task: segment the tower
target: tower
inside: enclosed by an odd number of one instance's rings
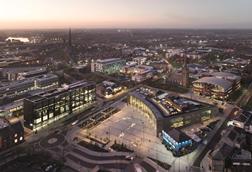
[[[184,59],[184,63],[182,71],[182,83],[183,87],[184,87],[188,88],[189,86],[189,72],[187,64],[188,63],[187,60],[188,60],[186,56]]]
[[[69,42],[69,47],[72,47],[72,36],[71,27],[69,30],[69,37],[68,44]]]

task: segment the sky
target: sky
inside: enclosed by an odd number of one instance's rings
[[[0,29],[20,29],[61,28],[140,28],[195,28],[238,29],[252,29],[252,0],[0,0]]]

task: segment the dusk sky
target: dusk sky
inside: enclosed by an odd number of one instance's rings
[[[252,0],[0,0],[0,29],[22,29],[26,28],[30,29],[35,28],[64,28],[68,27],[77,28],[252,28],[252,21],[251,17],[252,13]]]

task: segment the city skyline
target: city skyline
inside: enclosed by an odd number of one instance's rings
[[[15,0],[5,1],[1,0],[0,13],[0,29],[40,29],[63,28],[71,27],[74,28],[173,28],[212,29],[248,29],[252,28],[252,22],[249,15],[252,4],[250,0],[236,1],[224,0],[220,2],[216,0],[207,0],[203,1],[199,0],[182,0],[178,2],[170,0],[157,0],[154,4],[152,0],[131,0],[125,1],[119,0],[107,0],[106,2],[101,0],[70,0],[57,0],[53,1],[45,0],[44,1],[40,0],[35,1],[29,0]]]

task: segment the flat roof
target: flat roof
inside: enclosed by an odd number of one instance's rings
[[[233,80],[239,80],[242,78],[240,76],[227,72],[214,72],[209,74],[216,77],[220,77],[227,78]]]
[[[178,143],[184,142],[185,141],[192,140],[191,138],[181,131],[177,129],[174,128],[174,129],[167,131],[165,131],[166,133]]]
[[[30,101],[35,102],[45,99],[55,96],[59,95],[65,92],[69,92],[68,91],[85,85],[86,86],[92,85],[96,83],[93,82],[80,81],[69,85],[67,85],[63,87],[56,89],[46,92],[42,92],[41,94],[30,96],[32,97],[25,98]]]
[[[164,97],[161,99],[158,98],[158,95],[152,95],[152,97],[149,97],[148,93],[144,93],[138,90],[139,91],[130,92],[132,93],[128,94],[134,96],[142,101],[149,107],[150,107],[153,112],[158,119],[160,119],[172,117],[186,113],[192,112],[203,109],[203,108],[208,107],[207,104],[193,100],[178,96],[177,96],[166,94],[166,97]],[[170,106],[168,107],[163,102],[167,102],[166,101],[172,102],[173,103],[168,105]],[[175,110],[179,107],[182,110]],[[171,109],[172,107],[172,112],[170,111]]]
[[[98,59],[97,62],[102,63],[107,63],[117,61],[123,60],[120,58],[111,58],[109,59]]]
[[[12,89],[20,86],[26,84],[33,84],[35,80],[41,81],[49,79],[56,78],[54,79],[58,78],[58,76],[54,74],[48,73],[50,74],[47,74],[41,75],[26,79],[16,81],[12,82],[5,83],[1,86],[0,84],[0,90],[1,92],[6,91],[8,91]]]
[[[156,107],[150,100],[146,98],[147,97],[137,92],[133,92],[129,94],[131,95],[138,98],[139,99],[145,103],[152,111],[157,118],[158,119],[164,118],[163,117],[162,112],[157,108]]]
[[[215,85],[222,87],[225,91],[231,88],[232,87],[232,83],[231,82],[224,79],[222,79],[214,77],[204,77],[198,80],[194,81],[194,83],[205,83]]]

